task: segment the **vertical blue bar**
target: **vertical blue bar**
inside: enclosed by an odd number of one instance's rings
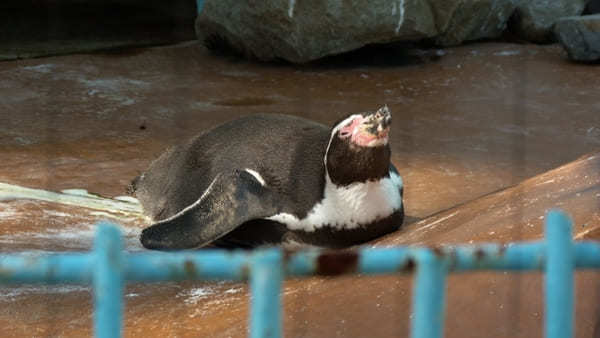
[[[411,325],[411,338],[441,338],[443,334],[444,322],[444,306],[445,302],[446,274],[445,265],[442,259],[426,248],[416,252],[416,273],[413,284],[413,315]]]
[[[197,14],[200,14],[203,8],[205,0],[196,0],[197,6]]]
[[[546,338],[566,338],[573,337],[574,303],[574,253],[573,244],[571,236],[571,222],[567,215],[560,211],[556,210],[552,210],[547,214],[546,225],[546,240],[547,254],[545,284],[546,308],[545,322]]]
[[[102,222],[99,226],[94,243],[95,259],[95,266],[93,278],[95,308],[94,321],[95,336],[98,338],[108,338],[121,337],[123,274],[123,262],[122,243],[120,231],[115,226]]]
[[[251,302],[250,317],[250,338],[276,338],[281,337],[282,333],[281,326],[281,306],[280,293],[283,276],[283,269],[281,253],[279,249],[270,249],[256,252],[252,258],[250,269]]]

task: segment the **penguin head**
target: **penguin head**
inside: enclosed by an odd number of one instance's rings
[[[357,182],[363,182],[380,179],[389,175],[390,159],[391,152],[388,142],[391,123],[391,113],[386,105],[376,111],[350,115],[333,127],[325,156],[325,163],[328,175],[334,184],[341,185],[347,185]]]
[[[351,146],[359,147],[376,147],[388,144],[388,136],[391,123],[391,113],[386,105],[376,111],[352,115],[345,119],[334,127],[339,129],[336,136],[341,139],[348,139]]]

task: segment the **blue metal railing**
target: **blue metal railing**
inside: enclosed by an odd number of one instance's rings
[[[571,222],[565,214],[559,211],[550,211],[546,219],[546,241],[513,243],[507,245],[489,244],[465,246],[372,248],[341,251],[323,251],[315,250],[287,252],[274,248],[251,252],[208,250],[167,253],[161,252],[127,253],[122,250],[122,241],[119,229],[109,224],[100,224],[92,252],[43,255],[0,255],[0,283],[80,283],[93,285],[95,302],[95,336],[100,337],[119,337],[122,329],[122,295],[124,283],[138,281],[150,282],[176,280],[249,280],[251,287],[250,337],[280,337],[282,333],[280,292],[283,279],[290,276],[334,275],[360,273],[369,275],[406,273],[415,272],[411,334],[415,338],[435,338],[443,336],[446,274],[479,270],[514,270],[519,271],[546,270],[546,312],[545,333],[548,338],[573,338],[573,269],[600,268],[600,244],[593,242],[573,242],[571,238]]]

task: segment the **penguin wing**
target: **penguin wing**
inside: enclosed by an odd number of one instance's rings
[[[264,185],[263,181],[246,170],[236,170],[231,173],[220,173],[214,179],[198,200],[173,216],[158,222],[143,230],[140,237],[142,245],[148,249],[171,250],[197,248],[206,245],[230,232],[245,222],[253,219],[269,217],[278,212],[276,193]]]

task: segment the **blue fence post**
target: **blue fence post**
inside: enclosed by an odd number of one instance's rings
[[[250,266],[251,306],[250,311],[250,338],[277,338],[282,336],[281,316],[281,305],[280,294],[283,277],[282,255],[280,249],[269,249],[259,251],[252,255]]]
[[[108,223],[103,222],[99,224],[94,243],[95,267],[93,274],[94,300],[95,304],[94,323],[95,336],[98,338],[108,338],[121,337],[122,319],[123,268],[124,264],[123,249],[122,241],[120,232],[118,228]]]
[[[547,256],[545,271],[545,291],[546,303],[545,326],[547,338],[566,338],[573,337],[574,303],[574,248],[572,240],[571,222],[567,215],[560,211],[553,210],[547,213],[546,224],[546,244]]]
[[[200,14],[203,8],[205,0],[196,0],[197,6],[197,14]]]
[[[441,338],[443,334],[444,324],[445,289],[446,289],[446,265],[442,257],[438,257],[435,253],[428,249],[420,249],[415,255],[416,274],[414,278],[413,287],[413,306],[412,304],[413,315],[411,323],[411,338]]]

